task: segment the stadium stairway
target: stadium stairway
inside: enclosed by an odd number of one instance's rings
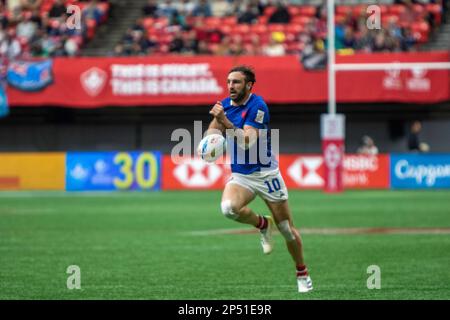
[[[437,33],[432,37],[431,41],[427,43],[422,46],[422,50],[426,51],[437,50],[450,50],[450,11],[449,11],[444,21],[446,22],[441,25],[441,26]]]
[[[135,21],[142,16],[142,9],[148,0],[135,0],[131,1],[123,0],[110,0],[111,6],[110,16],[106,24],[100,26],[93,40],[88,43],[81,51],[81,55],[88,56],[96,56],[107,55],[113,51],[114,47],[122,38],[126,32],[127,29],[134,25]]]

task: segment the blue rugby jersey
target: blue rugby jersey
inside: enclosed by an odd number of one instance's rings
[[[242,128],[247,125],[260,129],[266,129],[265,132],[260,130],[260,134],[256,143],[250,149],[245,150],[236,143],[237,139],[227,138],[227,145],[233,147],[233,150],[228,150],[231,157],[231,171],[242,174],[249,174],[256,172],[273,170],[278,168],[278,163],[275,157],[272,153],[271,146],[271,139],[269,123],[270,118],[268,108],[262,97],[251,93],[249,99],[243,105],[237,106],[231,105],[231,100],[229,97],[223,100],[222,103],[227,118],[238,128]],[[267,139],[265,142],[263,139]]]

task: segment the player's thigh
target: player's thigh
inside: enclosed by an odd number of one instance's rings
[[[228,183],[225,187],[222,196],[222,202],[227,201],[231,201],[234,207],[241,209],[253,200],[255,196],[255,194],[247,188],[235,183]]]
[[[266,205],[267,205],[271,212],[277,225],[281,222],[287,220],[288,220],[290,225],[292,226],[293,224],[291,211],[290,209],[288,200],[279,201],[273,202],[275,201],[271,201],[265,200]]]
[[[288,199],[288,191],[286,185],[282,176],[278,169],[264,176],[259,178],[252,182],[252,186],[257,192],[260,197],[266,201],[275,202],[280,202]]]

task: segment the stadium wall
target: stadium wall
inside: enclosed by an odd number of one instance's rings
[[[184,128],[194,135],[194,121],[202,121],[204,131],[211,119],[208,113],[209,107],[199,107],[196,112],[188,113],[182,109],[162,108],[159,113],[155,112],[144,114],[131,109],[127,112],[117,113],[103,109],[93,114],[87,113],[72,112],[65,109],[42,109],[42,113],[32,116],[34,110],[13,110],[10,117],[0,121],[0,152],[84,151],[91,150],[103,151],[126,150],[159,150],[164,153],[170,153],[176,142],[171,142],[171,135],[174,130]],[[412,121],[421,119],[423,126],[420,139],[429,144],[432,152],[450,152],[450,144],[448,140],[450,133],[450,110],[441,113],[437,106],[420,106],[420,111],[414,110],[410,106],[385,105],[366,107],[364,111],[350,111],[345,107],[338,106],[338,110],[346,114],[346,151],[350,153],[357,151],[363,135],[371,136],[382,153],[407,152],[408,129]],[[271,127],[280,130],[280,153],[320,153],[320,114],[325,111],[325,106],[311,106],[308,112],[295,112],[302,107],[291,106],[287,107],[271,107]],[[364,107],[358,104],[357,109]]]

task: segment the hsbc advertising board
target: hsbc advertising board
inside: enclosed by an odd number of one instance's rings
[[[383,154],[375,156],[357,155],[348,154],[344,156],[343,169],[343,186],[347,189],[389,189],[390,184],[389,175],[389,155]],[[323,189],[325,181],[325,167],[322,155],[280,155],[280,168],[288,188],[295,189]]]
[[[221,164],[211,163],[207,163],[199,158],[187,158],[183,160],[179,160],[175,164],[170,155],[165,155],[163,158],[163,162],[162,189],[167,190],[194,189],[222,189],[230,175],[229,166]]]
[[[188,158],[176,165],[172,160],[170,156],[166,155],[163,159],[162,189],[168,190],[191,189],[222,189],[228,179],[230,173],[228,165],[216,164],[209,164],[200,159],[194,159]],[[358,155],[345,155],[344,162],[343,183],[345,188],[356,189],[389,189],[390,184],[389,179],[389,155],[368,156]],[[287,187],[291,189],[322,189],[324,186],[324,163],[322,155],[318,154],[302,155],[297,154],[291,155],[285,155],[279,156],[279,166]]]

